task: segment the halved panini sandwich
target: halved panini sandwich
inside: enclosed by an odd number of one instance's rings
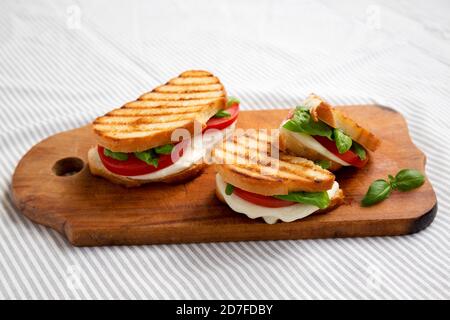
[[[128,103],[96,119],[93,124],[93,129],[99,145],[90,149],[88,155],[89,166],[92,174],[104,177],[116,183],[131,187],[157,181],[172,183],[185,181],[198,175],[204,167],[203,156],[217,142],[233,131],[239,110],[239,100],[229,99],[223,86],[217,77],[206,71],[194,71],[185,71],[179,76],[143,95],[137,100]],[[203,142],[198,145],[191,142],[199,139]]]
[[[301,105],[291,112],[287,120],[283,121],[280,127],[280,145],[283,150],[295,155],[304,157],[314,161],[323,167],[332,170],[336,170],[343,166],[354,166],[360,168],[364,167],[370,158],[367,150],[375,151],[380,144],[380,140],[372,133],[332,106],[317,95],[311,94]]]
[[[289,155],[282,152],[278,152],[272,138],[262,132],[248,132],[238,136],[234,136],[218,146],[213,151],[213,159],[216,170],[216,194],[219,199],[229,205],[232,210],[247,215],[250,219],[263,218],[266,223],[272,224],[278,221],[291,222],[305,217],[313,213],[331,209],[343,203],[344,194],[332,173],[306,159]]]

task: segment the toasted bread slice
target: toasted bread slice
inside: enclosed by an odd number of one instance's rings
[[[165,144],[171,143],[171,135],[174,130],[180,128],[186,129],[192,134],[194,130],[195,123],[199,124],[199,128],[204,128],[209,119],[226,106],[226,93],[224,88],[217,77],[206,71],[199,71],[193,70],[184,72],[164,85],[158,87],[149,92],[142,95],[138,100],[127,103],[123,107],[114,110],[96,119],[93,124],[93,129],[99,144],[112,151],[129,152],[142,151]]]
[[[309,107],[312,118],[316,121],[320,120],[332,127],[340,129],[358,143],[371,151],[375,151],[379,146],[381,142],[375,135],[368,130],[364,128],[338,110],[332,107],[332,106],[317,95],[311,94],[303,103],[304,106]]]
[[[234,136],[217,147],[213,151],[213,161],[217,171],[223,178],[228,183],[247,191],[263,195],[280,195],[295,191],[317,192],[327,190],[331,188],[335,179],[334,175],[330,172],[316,165],[312,161],[302,158],[293,156],[280,152],[278,156],[272,152],[277,150],[272,144],[272,138],[261,131],[257,133],[248,133],[238,136]]]
[[[165,177],[160,179],[144,180],[137,180],[133,179],[123,176],[115,174],[106,169],[103,164],[98,154],[97,148],[93,146],[88,152],[88,160],[89,168],[92,174],[98,176],[105,178],[114,183],[122,185],[126,187],[137,187],[147,183],[153,182],[176,183],[182,183],[190,180],[194,178],[200,174],[206,166],[205,162],[197,163],[186,169],[180,172]]]

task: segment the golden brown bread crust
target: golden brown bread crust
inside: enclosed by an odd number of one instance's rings
[[[98,154],[97,148],[94,147],[89,150],[88,155],[88,162],[90,171],[93,175],[98,176],[105,178],[114,183],[122,185],[126,187],[137,187],[147,183],[154,182],[162,182],[172,184],[185,182],[190,180],[198,176],[203,170],[207,166],[205,163],[201,163],[195,164],[185,170],[180,172],[163,178],[158,180],[136,180],[115,174],[106,169],[103,165]]]
[[[122,107],[112,111],[94,121],[93,128],[95,135],[99,144],[112,151],[129,152],[142,151],[165,144],[172,143],[171,135],[174,130],[180,128],[186,129],[190,134],[194,134],[194,128],[203,129],[207,121],[220,110],[225,108],[227,97],[225,89],[217,77],[206,71],[196,70],[191,70],[182,73],[179,77],[172,79],[167,83],[154,89],[150,92],[141,95],[138,100],[127,103]]]
[[[215,167],[217,172],[223,177],[224,181],[247,191],[263,195],[281,195],[296,191],[315,192],[323,191],[331,188],[334,178],[330,172],[331,176],[324,178],[318,178],[290,179],[285,179],[278,177],[255,174],[256,170],[248,167],[229,165],[216,165]],[[309,164],[324,170],[316,165],[312,162]]]
[[[328,103],[317,95],[312,94],[302,103],[311,108],[310,113],[312,117],[316,122],[319,119],[334,128],[338,128],[340,129],[358,143],[371,151],[375,151],[379,146],[381,142],[374,134],[367,129],[362,127],[340,111],[334,108]]]
[[[280,152],[278,159],[271,155],[271,138],[261,132],[257,135],[248,132],[238,137],[234,137],[213,150],[213,161],[217,172],[221,174],[222,178],[227,182],[244,190],[264,195],[276,195],[287,194],[292,191],[299,191],[314,192],[327,190],[331,188],[335,178],[333,174],[327,170],[323,169],[307,159],[296,157]],[[274,167],[271,165],[279,165]]]

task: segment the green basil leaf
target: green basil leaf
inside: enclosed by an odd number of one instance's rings
[[[357,154],[360,159],[361,160],[365,160],[367,156],[366,154],[366,150],[359,144],[354,141],[352,143],[352,150]]]
[[[389,196],[391,192],[391,187],[389,183],[382,179],[381,179],[374,181],[370,186],[366,194],[363,199],[361,204],[365,207],[373,205],[382,201],[388,197],[390,197]]]
[[[399,171],[395,177],[395,185],[398,190],[403,191],[407,191],[420,187],[425,182],[425,178],[424,176],[420,171],[412,169],[404,169],[400,171]]]
[[[323,192],[292,192],[287,195],[275,195],[274,197],[278,199],[296,202],[313,205],[323,209],[328,207],[330,203],[330,199],[327,192],[325,191]]]
[[[230,195],[232,194],[234,190],[234,186],[230,184],[227,184],[226,186],[225,193],[226,195]]]
[[[351,149],[352,143],[352,139],[344,133],[343,132],[342,130],[338,129],[334,129],[333,134],[334,132],[334,139],[339,153],[342,154],[346,152]]]
[[[104,151],[104,155],[111,158],[116,159],[114,160],[124,161],[128,160],[128,154],[126,153],[118,152],[114,152],[110,150],[105,148]]]
[[[332,137],[332,128],[320,120],[316,122],[312,119],[310,113],[308,109],[302,106],[296,108],[291,119],[290,119],[282,126],[290,131],[304,133],[310,135],[315,135],[328,137],[331,141]]]
[[[134,155],[139,159],[142,161],[143,161],[149,165],[153,165],[156,169],[158,166],[158,158],[156,154],[152,149],[149,150],[140,152],[134,152]]]
[[[230,113],[224,110],[220,110],[220,111],[216,113],[214,117],[217,118],[221,118],[230,117],[231,115]]]
[[[168,144],[154,148],[154,150],[156,153],[157,154],[170,154],[172,151],[174,147],[174,145],[172,144]]]
[[[297,132],[302,132],[297,123],[291,119],[287,121],[286,121],[282,128],[284,128],[290,131]]]
[[[391,185],[391,190],[396,190],[397,188],[395,176],[394,178],[393,176],[389,174],[388,176],[390,187]]]
[[[315,161],[315,163],[316,164],[323,168],[324,169],[329,169],[331,166],[331,161],[329,160],[319,160]]]
[[[234,104],[240,104],[240,100],[238,98],[230,96],[229,98],[228,96],[227,107],[231,107]]]

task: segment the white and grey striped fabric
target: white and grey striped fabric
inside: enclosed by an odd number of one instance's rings
[[[446,1],[287,1],[266,0],[260,1],[74,1],[30,1],[2,0],[0,6],[0,297],[8,299],[126,299],[236,298],[261,299],[359,299],[450,299],[449,256],[450,198],[448,191],[450,178],[448,141],[450,134],[450,3]],[[231,243],[85,248],[74,248],[56,232],[28,221],[13,206],[10,191],[11,175],[19,159],[31,146],[47,136],[88,123],[95,117],[130,100],[184,70],[193,68],[209,69],[220,77],[229,93],[241,99],[243,109],[276,108],[293,106],[312,90],[337,104],[378,103],[398,109],[407,119],[413,140],[427,155],[427,173],[438,196],[439,207],[436,219],[430,227],[415,235],[394,237]]]

